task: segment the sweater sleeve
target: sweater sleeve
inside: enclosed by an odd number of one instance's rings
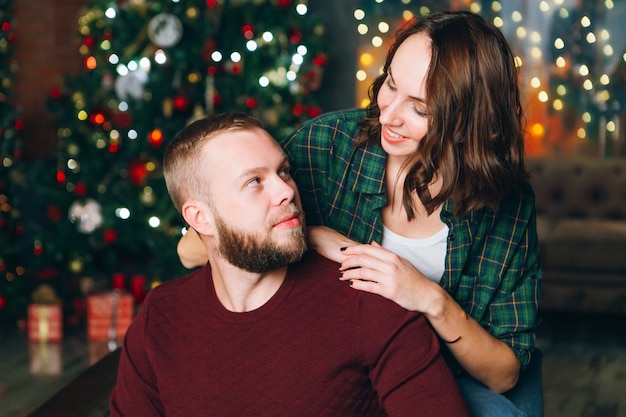
[[[110,417],[159,416],[165,415],[159,395],[156,383],[156,378],[153,372],[146,354],[145,334],[148,322],[150,301],[151,294],[149,294],[140,311],[133,321],[126,334],[121,354],[117,378],[110,400]]]
[[[364,297],[357,316],[357,342],[370,369],[370,378],[384,409],[390,417],[414,415],[434,417],[470,416],[454,377],[441,355],[438,340],[423,315],[405,310],[383,298],[369,294]]]

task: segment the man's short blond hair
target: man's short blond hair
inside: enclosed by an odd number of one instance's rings
[[[184,203],[189,200],[203,200],[211,205],[211,194],[205,178],[202,177],[202,150],[207,141],[220,134],[227,132],[241,130],[248,131],[262,128],[260,121],[253,117],[243,113],[230,112],[211,115],[193,122],[182,130],[178,134],[167,146],[163,160],[163,172],[168,192],[175,207],[180,213]]]

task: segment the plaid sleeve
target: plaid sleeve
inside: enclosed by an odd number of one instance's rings
[[[511,346],[524,367],[528,364],[535,341],[535,330],[541,290],[541,281],[542,277],[535,220],[534,196],[529,185],[519,198],[506,200],[497,213],[484,211],[483,215],[456,226],[454,231],[453,248],[449,249],[450,253],[449,265],[458,277],[453,285],[452,294],[459,304],[488,331],[494,336]]]

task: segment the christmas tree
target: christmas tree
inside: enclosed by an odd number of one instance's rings
[[[22,126],[17,110],[11,102],[11,86],[16,67],[13,57],[13,46],[16,39],[12,24],[13,12],[13,0],[0,0],[0,191],[0,324],[14,323],[16,319],[25,316],[28,293],[25,275],[24,261],[25,240],[23,236],[24,230],[19,207],[24,177],[22,165],[19,132]]]
[[[50,92],[49,108],[58,124],[58,145],[53,168],[41,163],[35,175],[41,207],[41,220],[32,226],[35,252],[35,275],[56,283],[58,293],[70,306],[88,287],[109,287],[115,277],[116,283],[123,282],[141,300],[142,292],[161,281],[186,274],[175,252],[184,224],[169,199],[161,172],[161,159],[168,141],[189,122],[210,113],[236,110],[255,114],[275,137],[281,137],[305,120],[320,113],[315,92],[319,88],[326,57],[323,25],[308,12],[306,2],[289,0],[117,0],[92,0],[79,21],[79,51],[83,59],[83,71]]]

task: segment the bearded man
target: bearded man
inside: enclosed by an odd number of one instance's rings
[[[236,113],[223,113],[198,120],[182,130],[168,146],[163,163],[165,180],[172,202],[200,238],[210,257],[206,265],[187,276],[167,282],[151,291],[125,337],[117,379],[111,398],[111,416],[421,416],[469,416],[455,381],[440,352],[437,338],[421,314],[407,311],[380,296],[354,290],[339,278],[338,264],[307,250],[304,218],[296,185],[291,177],[288,157],[255,118]]]

